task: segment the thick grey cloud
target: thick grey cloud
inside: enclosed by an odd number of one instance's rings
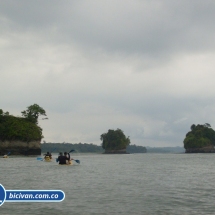
[[[1,2],[0,13],[0,49],[0,65],[1,77],[0,82],[3,92],[0,98],[0,103],[3,110],[9,110],[11,114],[18,115],[29,105],[36,103],[45,109],[49,117],[48,121],[40,121],[47,142],[92,142],[98,144],[100,135],[110,129],[122,128],[133,144],[153,146],[183,145],[183,138],[193,123],[198,124],[209,123],[215,126],[214,110],[215,104],[213,100],[215,93],[213,85],[215,48],[213,21],[215,17],[215,3],[211,1],[137,1],[46,1],[33,1],[21,0],[16,2],[7,0]]]
[[[51,41],[56,36],[58,40],[62,40],[67,42],[74,41],[85,48],[100,48],[107,51],[131,53],[138,53],[148,56],[161,57],[162,55],[173,54],[179,51],[195,51],[210,50],[214,48],[213,36],[215,31],[213,25],[215,5],[214,1],[178,1],[180,2],[166,1],[96,1],[38,1],[34,2],[25,0],[20,2],[8,1],[4,1],[0,10],[2,20],[6,22],[8,28],[14,30],[43,32],[50,36]]]

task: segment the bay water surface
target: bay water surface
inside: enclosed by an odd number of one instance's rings
[[[26,202],[18,203],[5,202],[0,208],[0,215],[20,214],[25,215],[29,214],[34,215],[46,214],[59,215],[116,215],[120,214],[127,215],[161,215],[176,214],[180,215],[205,214],[215,214],[215,154],[155,154],[145,153],[143,154],[111,155],[95,154],[73,154],[73,158],[81,161],[80,165],[76,164],[71,166],[61,166],[54,162],[47,162],[39,161],[34,157],[11,157],[7,159],[0,159],[0,183],[4,186],[6,190],[62,190],[65,194],[65,199],[61,202],[36,202],[30,203]],[[53,157],[58,157],[55,153]]]

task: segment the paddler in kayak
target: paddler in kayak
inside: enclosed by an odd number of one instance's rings
[[[58,157],[57,162],[59,162],[60,165],[67,164],[67,161],[69,161],[69,158],[62,154],[64,153],[60,152]]]
[[[46,152],[48,153],[44,154],[45,157],[50,157],[48,158],[52,159],[52,154],[50,152]]]
[[[72,164],[72,162],[73,158],[70,158],[70,154],[66,152],[64,152],[64,156],[68,158],[69,158],[69,161],[68,159],[66,163],[68,164]]]
[[[47,160],[51,160],[52,158],[52,154],[50,152],[46,152],[48,153],[44,154],[44,159]]]

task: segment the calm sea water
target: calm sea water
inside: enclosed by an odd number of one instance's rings
[[[62,215],[66,214],[79,215],[113,215],[117,214],[130,215],[139,215],[144,214],[148,215],[167,214],[189,215],[196,214],[215,214],[215,154],[147,154],[113,155],[91,154],[84,155],[82,154],[76,154],[72,157],[81,161],[81,165],[65,166],[60,166],[53,162],[47,162],[37,161],[35,157],[11,157],[8,159],[0,159],[0,183],[4,186],[6,190],[24,189],[47,190],[51,189],[63,190],[66,194],[64,201],[56,203],[13,203],[5,202],[0,208],[0,215],[17,214],[39,215],[43,214]]]

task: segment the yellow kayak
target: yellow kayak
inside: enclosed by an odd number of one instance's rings
[[[66,166],[73,165],[72,161],[68,161],[68,163],[66,164],[58,164],[61,166]]]
[[[66,165],[73,165],[72,161],[71,160],[69,161],[68,162]]]
[[[48,156],[45,156],[44,159],[45,162],[51,162],[52,160],[53,159]]]

